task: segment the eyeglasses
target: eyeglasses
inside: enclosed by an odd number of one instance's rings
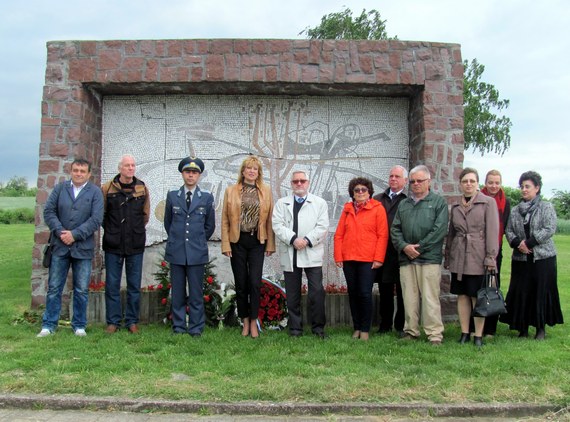
[[[420,184],[430,179],[427,178],[425,179],[410,179],[409,182],[410,185],[416,184]]]
[[[355,193],[364,193],[368,192],[368,188],[364,187],[360,188],[354,188],[353,191]]]
[[[291,183],[294,184],[303,184],[307,182],[309,180],[305,179],[294,179],[296,180],[291,180]]]

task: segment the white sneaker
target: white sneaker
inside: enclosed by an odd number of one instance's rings
[[[76,329],[74,333],[75,333],[76,336],[83,337],[87,335],[85,329],[83,329],[79,328],[81,329]]]
[[[39,333],[38,333],[36,337],[40,338],[49,336],[53,333],[48,329],[44,328],[43,327]]]

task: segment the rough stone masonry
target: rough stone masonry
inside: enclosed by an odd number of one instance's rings
[[[35,240],[32,277],[32,305],[44,304],[48,272],[41,267],[41,252],[49,236],[43,217],[43,208],[49,194],[58,181],[66,179],[70,164],[75,157],[81,156],[93,161],[93,182],[98,183],[107,178],[121,149],[138,157],[130,142],[112,142],[113,134],[103,126],[114,101],[130,98],[139,105],[144,97],[153,98],[155,110],[148,115],[156,118],[161,104],[172,104],[184,98],[201,98],[201,105],[221,100],[226,108],[236,98],[236,113],[237,141],[228,149],[230,127],[202,105],[180,125],[185,134],[182,138],[179,131],[165,131],[162,137],[149,137],[145,144],[156,142],[156,149],[166,153],[139,162],[148,166],[161,164],[166,168],[183,153],[204,152],[210,169],[219,168],[231,157],[250,152],[262,156],[271,172],[270,181],[277,197],[281,195],[281,181],[288,176],[288,164],[299,160],[323,176],[323,180],[337,183],[339,188],[326,190],[327,183],[323,182],[319,192],[328,194],[331,205],[340,202],[349,176],[363,171],[374,180],[377,191],[386,188],[382,175],[390,164],[402,164],[409,168],[421,163],[427,165],[433,173],[433,189],[450,199],[458,194],[455,181],[463,163],[463,69],[460,45],[417,41],[279,40],[216,39],[201,40],[54,41],[47,44],[46,80],[43,93]],[[176,181],[157,179],[153,196],[157,231],[160,220],[160,200]],[[404,108],[403,121],[384,127],[370,116],[389,114],[395,107]],[[254,126],[272,119],[259,120],[258,104],[267,115],[277,107],[288,119],[275,112],[272,125]],[[367,109],[370,104],[378,109],[368,115],[334,114],[340,110]],[[444,275],[442,294],[444,313],[455,313],[449,308],[448,281]],[[102,256],[99,252],[94,260],[93,280],[101,279]],[[171,127],[177,107],[169,107],[173,112],[164,114],[165,126]],[[325,269],[330,280],[339,279],[333,267]],[[127,109],[121,109],[108,119],[127,116]],[[224,156],[211,140],[219,142],[229,154]],[[388,154],[386,148],[401,143],[405,145]],[[292,129],[292,114],[303,121]],[[153,243],[159,243],[161,235],[158,231]],[[344,172],[331,171],[340,166]]]

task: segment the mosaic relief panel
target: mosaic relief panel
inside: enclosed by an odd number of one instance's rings
[[[183,156],[198,156],[204,161],[206,169],[199,183],[201,189],[212,192],[216,201],[216,231],[211,240],[219,240],[223,195],[227,186],[235,183],[241,162],[250,153],[262,158],[265,181],[272,186],[275,200],[290,193],[289,182],[292,170],[306,168],[311,178],[310,191],[326,199],[329,204],[330,228],[328,247],[329,262],[324,266],[329,282],[342,282],[332,258],[333,236],[343,204],[349,199],[347,187],[352,177],[361,176],[371,179],[377,193],[386,189],[389,170],[395,163],[408,167],[408,100],[404,98],[322,97],[212,96],[171,95],[167,96],[106,96],[103,105],[103,139],[102,180],[106,181],[117,175],[117,164],[123,154],[133,154],[137,163],[137,177],[145,181],[150,190],[152,215],[147,230],[148,245],[161,243],[167,238],[162,224],[164,201],[167,192],[182,186],[182,178],[176,167]],[[279,274],[277,259],[267,259],[265,271],[268,275]]]

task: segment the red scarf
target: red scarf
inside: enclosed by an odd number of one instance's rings
[[[356,214],[360,213],[358,212],[365,208],[368,203],[370,199],[367,200],[361,203],[357,203],[356,201],[353,201],[354,208],[355,210],[355,214]]]
[[[504,215],[506,204],[506,197],[503,189],[501,188],[494,197],[498,208],[499,216],[499,246],[502,246],[502,241],[504,233]],[[485,187],[480,191],[487,196],[491,196],[488,191],[486,187]]]

